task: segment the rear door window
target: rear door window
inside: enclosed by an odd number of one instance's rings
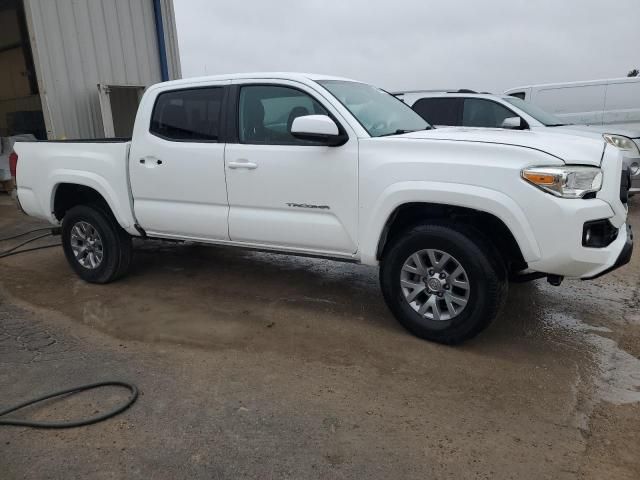
[[[412,109],[422,117],[426,121],[430,124],[436,126],[460,126],[461,100],[463,99],[452,97],[435,97],[433,98],[424,98],[420,99],[413,104]]]
[[[175,141],[208,142],[217,142],[219,137],[221,109],[223,90],[222,86],[205,88],[188,89],[163,92],[157,98],[152,115],[150,130],[152,134],[165,139]]]
[[[465,98],[462,125],[469,127],[501,128],[503,122],[506,118],[519,116],[507,108],[493,101],[479,98]]]

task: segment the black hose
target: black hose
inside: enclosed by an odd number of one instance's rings
[[[49,244],[51,245],[47,245],[30,248],[18,251],[13,251],[4,253],[0,253],[0,259],[8,257],[38,250],[61,246],[61,244]]]
[[[12,236],[0,239],[0,242],[6,241],[18,238],[23,236],[42,231],[49,231],[49,233],[31,238],[5,251],[0,252],[0,259],[10,256],[42,249],[60,246],[60,244],[55,244],[35,247],[18,251],[19,248],[27,244],[54,234],[59,234],[59,228],[51,227],[37,229]]]
[[[79,427],[94,424],[113,417],[127,409],[135,402],[138,396],[138,390],[135,385],[119,381],[107,381],[83,385],[49,394],[40,397],[0,411],[0,425],[29,427],[33,428],[60,429]],[[4,415],[48,399],[68,394],[74,394],[104,386],[117,386],[126,388],[130,390],[131,394],[127,402],[105,413],[84,420],[80,420],[64,422],[39,422],[9,418],[1,419]]]
[[[71,388],[42,396],[25,402],[1,411],[0,412],[0,425],[29,427],[33,428],[60,429],[71,428],[89,425],[111,418],[129,408],[136,400],[138,396],[138,391],[136,386],[125,382],[117,381],[105,381]],[[69,394],[74,394],[104,386],[118,386],[126,388],[130,390],[131,394],[127,402],[103,414],[92,417],[88,419],[82,420],[63,422],[39,422],[9,418],[1,418],[7,414],[23,408],[51,398]],[[4,258],[9,256],[47,248],[57,247],[61,244],[56,244],[40,246],[17,251],[19,248],[29,243],[51,235],[55,232],[50,228],[40,228],[32,231],[1,239],[0,241],[10,240],[41,231],[49,230],[49,233],[29,239],[10,249],[0,253],[0,258]]]
[[[25,232],[8,237],[2,238],[0,238],[0,242],[11,240],[27,235],[41,231],[51,231],[53,227],[46,227],[44,228],[39,228],[31,231]]]
[[[5,251],[1,252],[0,253],[0,258],[2,258],[13,252],[14,252],[21,247],[27,244],[40,239],[47,237],[51,235],[51,233],[46,233],[48,234],[40,235],[25,241]]]

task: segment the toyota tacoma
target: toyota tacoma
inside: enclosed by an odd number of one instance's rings
[[[131,139],[17,142],[13,159],[19,204],[25,213],[61,226],[63,249],[71,268],[87,282],[106,283],[123,277],[132,263],[132,237],[192,241],[379,265],[381,290],[387,305],[402,325],[419,337],[451,345],[471,338],[486,328],[499,312],[511,280],[546,277],[555,285],[564,278],[593,279],[630,261],[633,237],[626,222],[629,176],[620,150],[602,140],[540,131],[512,131],[496,129],[434,129],[404,103],[379,88],[357,81],[321,75],[271,73],[234,75],[177,80],[148,87],[140,103]]]

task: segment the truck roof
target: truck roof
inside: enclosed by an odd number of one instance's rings
[[[173,85],[177,86],[210,81],[232,80],[243,79],[268,79],[291,80],[305,82],[323,80],[337,80],[357,82],[357,80],[342,77],[320,74],[293,72],[251,72],[249,73],[243,73],[227,74],[204,76],[185,78],[161,83],[155,85],[169,86]]]

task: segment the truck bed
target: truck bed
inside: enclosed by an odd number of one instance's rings
[[[135,232],[128,180],[128,158],[130,143],[127,139],[110,139],[19,142],[13,147],[18,156],[16,180],[19,200],[22,207],[27,214],[55,223],[59,220],[54,217],[56,194],[59,187],[67,183],[84,185],[98,192],[107,202],[123,228]]]

